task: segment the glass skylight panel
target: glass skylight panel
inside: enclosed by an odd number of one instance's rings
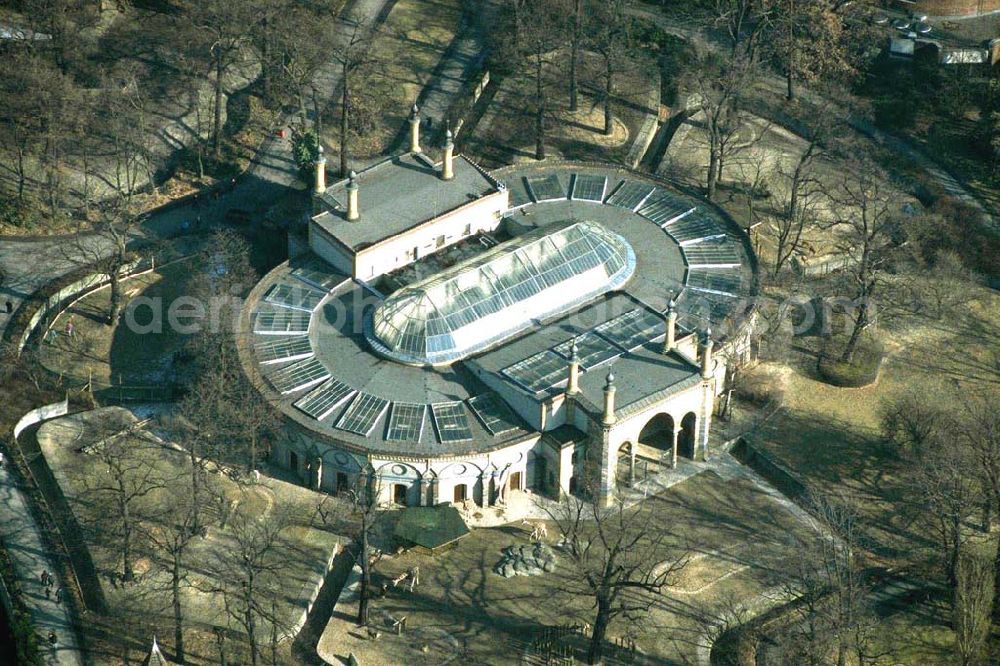
[[[490,392],[469,399],[468,404],[487,430],[494,436],[500,436],[521,429],[519,420],[510,408],[497,394]]]
[[[373,335],[372,344],[384,354],[405,362],[440,364],[453,361],[486,347],[500,338],[519,332],[537,320],[558,314],[581,300],[618,288],[626,282],[635,269],[635,254],[624,239],[592,222],[566,222],[530,232],[496,247],[476,258],[397,292],[375,310],[366,334]],[[534,300],[531,311],[520,304],[528,299]],[[551,299],[539,296],[550,289]]]
[[[525,177],[530,193],[536,202],[540,202],[562,200],[566,199],[566,193],[556,174],[549,174],[545,175],[527,176]]]
[[[653,192],[655,188],[651,185],[637,181],[626,181],[607,200],[608,204],[634,211],[638,209]]]
[[[575,338],[578,349],[578,356],[581,366],[587,371],[620,357],[623,351],[610,341],[601,337],[592,331]],[[570,339],[552,348],[568,362],[571,358],[574,339]]]
[[[254,322],[254,332],[263,335],[278,335],[282,334],[297,335],[307,335],[311,316],[306,312],[279,307],[274,307],[266,303],[263,308],[257,312]]]
[[[682,246],[681,250],[689,266],[705,266],[734,267],[740,265],[740,255],[737,249],[736,243],[727,237],[720,239]]]
[[[724,237],[726,232],[713,220],[705,216],[689,215],[664,227],[668,234],[682,245],[695,241]]]
[[[378,421],[382,418],[389,404],[387,400],[374,395],[362,392],[358,393],[338,422],[336,428],[367,437],[371,435]]]
[[[571,199],[594,202],[599,203],[603,202],[607,184],[607,177],[605,176],[590,174],[574,174]]]
[[[407,441],[419,443],[426,413],[426,405],[413,403],[393,402],[390,413],[385,440],[390,441]]]
[[[511,208],[519,208],[532,203],[532,200],[526,188],[523,179],[518,179],[515,183],[509,190],[510,204]]]
[[[311,286],[330,292],[350,279],[346,276],[340,273],[327,263],[316,257],[311,257],[291,271],[291,275]]]
[[[689,269],[687,279],[687,286],[693,289],[732,295],[739,294],[741,290],[742,277],[739,269],[715,268],[696,268]]]
[[[280,282],[273,285],[268,291],[264,299],[265,301],[279,306],[303,311],[311,313],[319,304],[325,294],[303,284],[293,284]]]
[[[255,353],[259,362],[263,364],[269,364],[302,359],[310,357],[313,353],[308,336],[295,336],[276,339],[271,339],[255,344]]]
[[[298,400],[293,405],[306,414],[318,420],[324,419],[342,405],[356,393],[352,388],[335,378],[330,378]]]
[[[320,361],[314,357],[289,364],[279,369],[267,377],[268,381],[273,385],[276,390],[283,394],[289,394],[309,387],[324,381],[330,377],[330,373]]]
[[[473,436],[470,424],[462,402],[454,402],[432,403],[431,408],[439,439],[443,443],[459,442],[472,440]]]
[[[663,190],[659,190],[656,194],[649,198],[638,211],[640,215],[659,225],[669,224],[691,213],[694,209],[690,204],[667,193]]]
[[[601,324],[594,328],[596,332],[624,350],[631,351],[648,342],[663,337],[665,333],[665,324],[663,316],[644,308],[637,308]]]
[[[568,378],[567,361],[549,349],[522,360],[502,370],[502,374],[534,394],[546,392],[559,385],[566,382]]]

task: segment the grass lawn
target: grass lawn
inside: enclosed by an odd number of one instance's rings
[[[142,386],[162,384],[174,380],[173,358],[189,338],[167,324],[166,309],[173,300],[188,293],[190,279],[201,266],[199,259],[191,258],[178,261],[123,282],[123,290],[129,300],[141,296],[163,305],[163,325],[159,331],[141,332],[124,323],[112,327],[106,324],[105,318],[110,306],[110,289],[106,287],[88,295],[62,313],[51,327],[57,334],[40,344],[40,358],[45,367],[75,383],[85,382],[89,376],[93,378],[95,387],[121,384]],[[150,324],[152,315],[146,307],[136,309],[134,320],[141,325]],[[72,320],[74,336],[66,336],[66,326]]]
[[[958,409],[964,394],[1000,397],[1000,366],[997,362],[1000,337],[1000,295],[985,288],[974,288],[953,314],[940,319],[914,315],[902,316],[881,332],[890,354],[876,383],[860,389],[836,388],[815,379],[815,358],[804,344],[790,364],[766,364],[767,369],[782,378],[785,396],[783,407],[751,436],[754,441],[797,473],[808,486],[823,493],[841,494],[858,509],[863,536],[882,564],[916,569],[931,577],[938,547],[925,520],[912,509],[904,484],[905,464],[882,443],[879,428],[882,405],[900,394],[917,391]],[[949,663],[935,658],[952,649],[949,613],[934,609],[933,604],[923,604],[891,619],[888,626],[906,647],[893,663],[908,664]]]
[[[394,141],[404,127],[411,107],[430,80],[434,70],[458,31],[462,15],[462,0],[398,0],[380,29],[371,50],[376,58],[354,76],[356,112],[370,117],[370,129],[350,137],[351,157],[371,157],[390,151]],[[333,117],[324,126],[322,138],[326,145],[335,146],[339,144],[339,99],[333,101],[330,110]]]
[[[425,556],[414,551],[382,560],[376,570],[375,586],[414,566],[420,567],[420,583],[411,594],[400,587],[375,602],[376,617],[407,618],[407,632],[399,638],[387,630],[377,642],[368,641],[346,613],[333,616],[320,645],[320,653],[330,659],[354,652],[363,663],[423,663],[421,650],[426,643],[439,664],[458,653],[464,663],[515,664],[546,627],[594,622],[591,599],[569,592],[580,587],[579,580],[563,558],[554,572],[540,576],[503,578],[491,572],[505,546],[527,543],[528,532],[518,524],[500,527],[476,530],[446,553]],[[811,531],[799,519],[745,477],[724,478],[713,472],[704,472],[643,503],[640,519],[665,532],[672,552],[692,554],[691,570],[682,572],[674,587],[655,599],[649,616],[634,624],[621,621],[611,624],[610,639],[635,633],[640,651],[664,663],[685,663],[692,658],[705,626],[733,599],[753,599],[772,586],[781,559],[791,555],[790,537]],[[583,639],[570,639],[572,649],[583,650]],[[558,541],[556,527],[549,523],[550,542]]]
[[[168,553],[154,545],[153,538],[163,538],[176,515],[178,497],[187,492],[190,467],[184,452],[138,438],[129,445],[144,447],[142,457],[160,486],[135,500],[131,508],[136,520],[133,545],[137,583],[123,586],[111,573],[121,569],[117,521],[105,495],[96,489],[108,473],[98,455],[79,450],[108,435],[105,423],[135,423],[135,416],[121,408],[111,407],[69,416],[46,423],[38,432],[39,446],[81,529],[111,613],[93,624],[92,643],[109,654],[106,661],[98,655],[98,663],[118,663],[123,649],[139,650],[154,632],[168,652],[173,646]],[[203,506],[202,515],[208,530],[195,537],[184,556],[187,564],[181,590],[182,606],[195,648],[191,663],[217,663],[209,630],[214,625],[238,631],[238,627],[227,614],[224,605],[239,582],[225,558],[238,550],[236,543],[241,531],[239,516],[248,516],[253,521],[278,518],[286,523],[276,543],[272,567],[259,574],[256,583],[268,611],[277,614],[279,634],[294,627],[326,572],[325,565],[336,545],[346,541],[314,521],[321,496],[298,486],[263,476],[259,484],[238,484],[223,473],[208,473],[204,493],[218,499]],[[270,624],[259,619],[262,637],[271,638]],[[238,659],[243,640],[237,639],[231,649]],[[279,650],[288,656],[290,648],[287,641]]]
[[[658,111],[647,107],[651,90],[659,84],[655,66],[633,61],[624,72],[619,74],[614,96],[612,133],[606,137],[603,132],[603,61],[597,54],[587,52],[581,53],[579,112],[569,112],[565,65],[570,54],[557,50],[547,56],[544,76],[547,92],[546,157],[624,163],[647,114]],[[470,136],[461,135],[462,150],[489,169],[535,158],[535,79],[527,71],[505,76],[485,115]]]

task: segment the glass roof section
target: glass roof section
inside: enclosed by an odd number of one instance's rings
[[[437,365],[456,361],[530,327],[535,322],[564,312],[599,295],[622,287],[635,271],[635,253],[625,239],[594,222],[564,222],[527,233],[457,265],[435,276],[397,291],[375,310],[366,329],[366,335],[376,351],[401,362],[426,365]]]

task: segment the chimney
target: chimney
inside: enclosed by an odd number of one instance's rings
[[[420,140],[420,124],[421,120],[419,114],[419,108],[415,102],[411,109],[411,113],[409,118],[410,128],[410,152],[415,153],[421,153]]]
[[[615,395],[616,389],[614,385],[614,379],[613,369],[609,369],[604,390],[604,402],[603,423],[606,427],[616,422],[615,409]]]
[[[672,351],[676,348],[676,327],[677,315],[675,301],[671,299],[668,305],[666,320],[666,332],[663,349],[663,353],[666,354]]]
[[[566,393],[569,395],[575,395],[579,393],[579,360],[578,345],[574,338],[571,350],[571,357],[568,369],[568,384]]]
[[[714,372],[712,357],[713,341],[711,335],[711,330],[709,327],[705,332],[702,344],[701,369],[701,375],[704,380],[712,379]]]
[[[356,221],[360,216],[358,201],[358,191],[357,174],[352,170],[349,175],[349,181],[346,188],[348,201],[347,206],[347,221]]]
[[[454,144],[452,138],[452,134],[449,128],[446,132],[446,139],[444,147],[444,156],[442,168],[441,177],[444,180],[450,180],[454,178],[453,161]]]
[[[318,148],[318,157],[314,164],[315,168],[315,178],[314,195],[322,195],[326,190],[326,159],[324,154],[322,144]]]

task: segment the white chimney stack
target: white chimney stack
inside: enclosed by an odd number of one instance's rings
[[[315,179],[314,192],[317,196],[323,194],[326,190],[326,160],[322,145],[318,146],[318,157],[314,164],[315,168]]]
[[[348,221],[356,221],[360,216],[358,200],[358,191],[357,174],[352,170],[349,175],[349,181],[346,188],[347,192],[348,205],[347,216]]]
[[[454,169],[453,165],[454,157],[454,145],[450,128],[446,132],[446,139],[444,147],[444,156],[441,175],[442,180],[451,180],[454,176]]]
[[[409,119],[410,127],[410,152],[415,153],[421,153],[420,140],[420,124],[421,120],[419,114],[419,108],[415,102],[412,107]]]

